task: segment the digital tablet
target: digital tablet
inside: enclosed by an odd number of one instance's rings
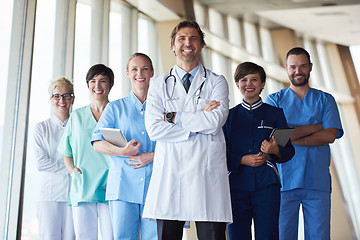
[[[290,127],[286,128],[274,128],[269,137],[269,140],[271,140],[272,136],[275,136],[275,138],[278,144],[279,145],[283,147],[286,145],[295,129],[296,128]]]
[[[119,147],[125,147],[127,143],[127,141],[125,137],[120,129],[110,128],[99,128],[105,139],[109,142]]]

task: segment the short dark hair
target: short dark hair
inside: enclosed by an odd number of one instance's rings
[[[311,62],[310,55],[304,48],[299,47],[295,47],[291,49],[290,49],[286,55],[286,59],[285,59],[287,63],[287,60],[290,54],[291,55],[298,55],[305,54],[307,57],[310,65]]]
[[[204,38],[204,34],[201,29],[197,22],[195,21],[187,20],[185,20],[181,22],[172,30],[171,37],[171,47],[173,46],[175,41],[175,37],[177,33],[181,28],[185,28],[187,27],[191,28],[195,28],[198,32],[200,36],[201,40],[201,45],[202,47],[206,46],[206,44]]]
[[[135,52],[137,53],[132,54],[130,58],[129,58],[126,66],[126,70],[128,70],[128,66],[131,60],[136,57],[142,57],[148,60],[150,64],[151,70],[155,69],[153,67],[153,66],[151,58],[147,55],[143,53]]]
[[[89,85],[89,81],[95,77],[95,76],[100,75],[106,76],[109,79],[110,83],[110,90],[114,84],[114,74],[112,70],[108,67],[102,64],[95,64],[97,65],[93,65],[88,71],[86,75],[86,82],[88,87]]]
[[[236,83],[241,79],[247,75],[252,74],[259,74],[261,81],[265,83],[266,79],[266,74],[263,68],[263,67],[260,66],[252,62],[244,62],[240,64],[239,64],[236,69],[234,75],[234,79]]]

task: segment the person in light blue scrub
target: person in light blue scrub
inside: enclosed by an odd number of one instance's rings
[[[157,228],[156,223],[142,219],[142,214],[152,171],[155,142],[150,140],[145,128],[145,123],[144,116],[146,105],[146,101],[150,78],[154,76],[154,72],[151,59],[147,55],[140,53],[136,53],[131,56],[128,62],[126,70],[127,75],[131,82],[132,87],[130,95],[124,98],[109,103],[103,113],[94,131],[92,138],[92,143],[95,151],[108,155],[110,155],[110,163],[106,194],[106,198],[109,202],[114,234],[114,239],[129,239],[138,240],[139,224],[140,226],[140,238],[146,240],[157,239]],[[121,129],[128,142],[126,146],[122,148],[114,145],[106,141],[99,128],[112,128]]]
[[[286,68],[290,81],[290,87],[281,90],[268,96],[266,103],[283,109],[289,126],[295,126],[295,130],[291,138],[291,140],[295,148],[295,154],[291,161],[278,165],[279,173],[281,177],[282,185],[280,214],[279,225],[280,239],[284,240],[293,239],[297,239],[298,231],[299,208],[301,203],[303,209],[304,219],[305,239],[330,239],[330,208],[331,178],[329,170],[330,162],[330,150],[329,143],[334,142],[336,138],[342,137],[343,131],[337,106],[335,101],[331,94],[310,87],[308,82],[312,68],[309,54],[304,48],[292,48],[287,54],[286,59]]]

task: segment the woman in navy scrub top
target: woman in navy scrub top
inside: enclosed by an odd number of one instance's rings
[[[260,94],[265,85],[266,75],[262,67],[251,62],[245,62],[237,66],[234,76],[236,84],[243,96],[243,101],[239,104],[230,110],[227,121],[223,128],[227,144],[227,161],[228,165],[231,194],[233,217],[233,223],[228,226],[229,239],[252,239],[251,227],[252,221],[254,221],[255,239],[279,239],[278,225],[280,201],[280,190],[281,184],[277,171],[276,164],[290,160],[294,154],[294,148],[289,140],[285,148],[278,145],[274,136],[271,143],[269,136],[274,128],[283,128],[288,126],[282,109],[274,107],[262,102]]]

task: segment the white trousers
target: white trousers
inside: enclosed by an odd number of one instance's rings
[[[100,226],[101,240],[113,240],[113,233],[111,220],[110,213],[108,205],[101,203],[81,203],[77,206],[72,206],[74,225],[76,240],[98,240],[98,226]]]
[[[72,211],[71,207],[67,206],[67,202],[43,201],[39,201],[37,205],[37,216],[39,224],[39,231],[40,239],[45,240],[71,240],[75,239],[74,229],[73,224]]]

